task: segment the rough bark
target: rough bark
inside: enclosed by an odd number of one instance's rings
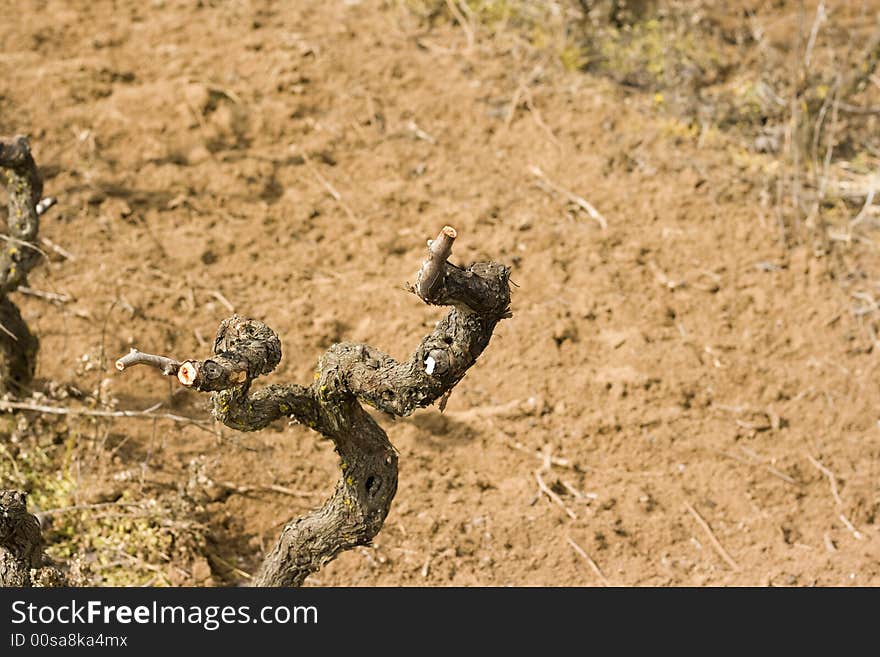
[[[16,491],[0,491],[0,586],[9,587],[28,587],[32,585],[31,570],[39,568],[42,564],[42,537],[39,523],[36,517],[27,512],[26,494]]]
[[[29,330],[16,307],[8,299],[7,295],[25,283],[27,274],[40,258],[36,243],[39,226],[39,214],[37,208],[43,189],[41,177],[31,154],[27,140],[23,137],[0,138],[0,177],[8,193],[8,236],[0,245],[0,392],[18,392],[31,381],[34,373],[38,341]]]
[[[462,269],[447,262],[456,231],[447,226],[432,246],[412,289],[425,303],[454,307],[420,343],[408,359],[400,362],[369,345],[349,343],[335,344],[319,359],[314,381],[308,386],[275,384],[252,390],[252,380],[273,370],[281,359],[281,344],[277,335],[262,322],[233,315],[220,324],[211,359],[183,361],[175,374],[183,385],[212,394],[213,415],[228,426],[241,431],[256,431],[283,417],[292,418],[331,439],[340,458],[341,477],[333,494],[322,507],[288,522],[253,582],[258,586],[297,586],[344,550],[369,543],[382,527],[397,489],[398,457],[385,432],[361,406],[361,401],[392,415],[406,416],[448,394],[487,346],[498,321],[510,316],[509,267],[496,263],[476,263]],[[164,368],[144,357],[137,362]]]

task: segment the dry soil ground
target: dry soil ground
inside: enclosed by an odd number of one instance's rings
[[[445,415],[432,407],[385,426],[401,455],[401,488],[375,546],[346,553],[308,581],[320,585],[747,585],[880,585],[880,439],[877,353],[840,274],[855,257],[780,246],[772,201],[756,193],[771,157],[747,152],[720,134],[700,137],[656,110],[656,99],[580,72],[568,72],[513,41],[467,43],[465,32],[451,21],[431,28],[406,8],[384,2],[33,1],[5,3],[0,31],[0,133],[29,133],[49,192],[61,201],[43,220],[42,235],[74,256],[67,258],[45,245],[49,260],[31,275],[30,287],[70,295],[65,303],[14,295],[42,344],[36,386],[54,406],[94,406],[96,396],[122,410],[151,408],[207,420],[206,401],[143,367],[117,375],[111,363],[132,346],[181,358],[207,356],[214,329],[231,310],[264,320],[282,336],[285,357],[270,381],[309,382],[317,356],[335,340],[365,341],[403,358],[441,314],[400,289],[424,258],[425,241],[447,223],[459,229],[455,260],[498,259],[514,267],[513,318],[501,323],[489,348],[451,396]],[[287,519],[317,504],[331,491],[338,470],[332,449],[304,427],[283,425],[252,435],[161,420],[62,418],[44,426],[60,438],[43,445],[53,481],[63,480],[63,505],[90,505],[85,513],[130,522],[125,511],[165,500],[159,524],[194,522],[202,538],[173,564],[136,544],[102,557],[97,538],[85,553],[98,584],[118,581],[126,567],[145,569],[147,583],[226,584],[244,582]],[[37,450],[20,436],[1,466],[8,475]],[[874,283],[880,263],[869,250],[857,256],[862,277]],[[584,197],[608,220],[606,230],[559,189]],[[537,471],[557,498],[539,492]],[[59,511],[53,541],[65,540]]]

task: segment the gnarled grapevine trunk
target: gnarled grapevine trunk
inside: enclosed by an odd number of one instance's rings
[[[42,538],[38,519],[27,511],[26,494],[15,491],[0,491],[0,585],[8,587],[12,586],[21,587],[31,586],[31,569],[39,568],[42,564]]]
[[[398,457],[385,432],[361,406],[362,402],[395,416],[405,416],[447,395],[471,367],[488,344],[497,323],[510,315],[509,268],[497,263],[475,263],[463,269],[447,262],[456,232],[447,226],[431,246],[412,290],[426,303],[454,307],[405,361],[399,362],[368,344],[336,343],[319,360],[314,381],[308,386],[275,384],[252,390],[252,380],[273,370],[281,360],[280,338],[264,323],[235,315],[221,322],[210,359],[179,361],[134,350],[116,363],[120,370],[136,364],[147,364],[177,378],[181,384],[211,394],[213,415],[229,427],[242,431],[259,431],[278,418],[292,418],[331,439],[339,456],[342,474],[330,499],[320,508],[288,522],[253,582],[259,586],[297,586],[344,550],[369,543],[381,529],[397,489]]]
[[[27,274],[39,259],[39,250],[36,244],[39,225],[38,205],[42,191],[42,180],[31,154],[28,142],[24,137],[0,138],[0,177],[8,193],[8,236],[0,245],[0,392],[19,392],[30,383],[34,375],[38,342],[23,320],[17,308],[8,298],[8,294],[25,283]]]

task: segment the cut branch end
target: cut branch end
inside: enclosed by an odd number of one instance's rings
[[[195,363],[191,361],[187,361],[182,364],[179,369],[177,375],[178,381],[183,385],[189,387],[193,386],[196,381],[198,374],[198,370]]]
[[[438,237],[429,243],[428,256],[424,262],[417,276],[415,290],[419,297],[428,302],[433,299],[442,281],[446,262],[451,255],[453,243],[457,236],[457,231],[451,225],[443,227]]]

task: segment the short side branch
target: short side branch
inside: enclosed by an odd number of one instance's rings
[[[150,366],[158,369],[164,374],[168,376],[173,376],[177,374],[181,364],[180,362],[170,358],[141,352],[134,348],[132,348],[129,354],[118,359],[115,364],[118,371],[123,371],[128,367],[140,364]]]

